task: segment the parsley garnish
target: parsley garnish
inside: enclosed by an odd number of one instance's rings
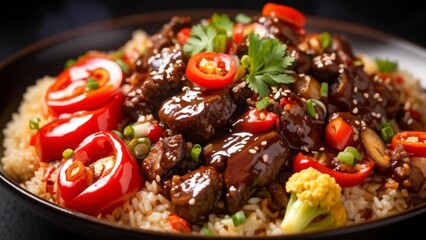
[[[234,24],[226,14],[224,14],[220,15],[216,13],[214,13],[211,18],[211,21],[209,25],[210,26],[214,28],[215,28],[217,33],[226,33],[227,37],[231,37],[233,33],[233,30]]]
[[[244,55],[241,60],[241,64],[245,67],[248,73],[243,79],[249,84],[249,88],[260,95],[261,98],[268,96],[270,92],[269,86],[276,86],[280,84],[291,83],[295,81],[288,73],[292,73],[293,71],[286,69],[292,65],[294,58],[286,55],[287,46],[279,41],[278,39],[262,39],[259,35],[252,32],[249,37],[249,42],[248,55]]]
[[[214,40],[217,34],[214,28],[213,28],[209,26],[204,26],[200,24],[199,24],[192,27],[190,38],[187,41],[183,48],[184,52],[189,53],[191,56],[197,53],[204,51],[213,51],[214,49]]]

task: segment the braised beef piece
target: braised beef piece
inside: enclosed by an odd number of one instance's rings
[[[304,53],[306,52],[301,51],[296,47],[292,46],[288,46],[287,51],[288,56],[290,56],[294,58],[294,63],[293,61],[292,69],[299,74],[303,74],[308,73],[311,68],[311,59],[308,54]]]
[[[177,33],[182,29],[186,27],[192,27],[192,18],[188,16],[173,16],[169,23],[165,24],[162,28],[158,33],[153,35],[150,39],[153,45],[146,49],[145,53],[141,57],[141,58],[137,60],[136,65],[136,70],[139,72],[144,72],[148,71],[150,66],[149,61],[150,58],[160,52],[163,48],[168,47],[174,46]]]
[[[330,88],[329,103],[337,107],[338,108],[329,108],[330,112],[336,111],[349,112],[360,118],[369,126],[374,129],[378,130],[382,122],[388,119],[385,103],[382,96],[376,90],[371,80],[361,67],[347,67],[340,70],[341,72],[336,82],[333,83]]]
[[[399,143],[393,151],[387,150],[387,154],[390,155],[391,161],[390,175],[395,181],[399,182],[400,186],[410,191],[418,193],[422,189],[425,182],[425,177],[421,170],[417,166],[413,164],[408,154],[400,143]]]
[[[310,73],[312,75],[318,80],[322,82],[334,82],[334,81],[339,75],[339,71],[340,67],[339,66],[341,63],[339,59],[338,57],[337,59],[336,53],[324,53],[314,57],[312,60],[312,65]]]
[[[189,153],[191,149],[187,147],[187,144],[182,136],[183,135],[173,135],[175,136],[166,137],[161,139],[153,146],[148,155],[142,162],[142,170],[147,177],[150,181],[155,180],[157,175],[164,179],[169,178],[175,174],[184,174],[194,169],[199,166],[199,163],[194,161],[189,158]]]
[[[230,89],[231,96],[237,107],[237,108],[236,112],[241,114],[247,110],[249,105],[248,106],[247,99],[252,98],[250,97],[254,95],[254,92],[249,88],[247,83],[243,81],[244,82],[237,82],[233,84],[231,84]]]
[[[290,198],[289,193],[287,193],[284,187],[285,185],[275,182],[273,182],[267,186],[267,188],[271,195],[274,201],[281,209],[285,209],[287,206]]]
[[[281,113],[280,117],[280,128],[279,132],[282,137],[285,138],[290,148],[297,150],[307,151],[305,149],[312,150],[316,150],[321,146],[320,128],[314,123],[312,118],[306,114],[306,112],[303,106],[300,102],[296,101],[292,101],[292,103],[286,105]]]
[[[338,35],[333,35],[332,40],[332,49],[337,55],[343,63],[350,65],[352,65],[353,62],[356,58],[354,54],[351,46],[344,36],[342,35],[336,34]]]
[[[170,193],[172,206],[178,215],[193,223],[196,223],[203,216],[210,214],[221,197],[223,182],[222,174],[214,168],[210,166],[203,166],[180,177],[175,175],[172,179],[172,185]]]
[[[288,144],[274,131],[264,134],[236,133],[231,134],[222,140],[233,144],[228,145],[223,143],[223,155],[229,155],[226,162],[226,168],[224,172],[224,179],[227,191],[226,199],[227,207],[230,212],[238,211],[246,202],[256,188],[266,186],[273,181],[282,166],[287,159],[289,152]],[[210,154],[218,154],[219,148]],[[233,141],[232,138],[237,138],[241,142]],[[242,139],[240,138],[246,136]]]
[[[153,113],[156,115],[157,110],[160,106],[162,101],[168,97],[173,95],[180,91],[186,80],[184,76],[186,69],[186,65],[183,58],[183,54],[180,50],[168,48],[163,48],[160,52],[149,59],[149,70],[147,76],[139,82],[130,90],[125,99],[124,106],[124,111],[135,120],[140,116]]]
[[[165,123],[173,132],[181,134],[188,140],[192,142],[201,144],[206,143],[210,140],[217,134],[226,130],[232,116],[236,110],[236,106],[229,93],[229,89],[223,89],[215,91],[203,91],[198,88],[191,88],[187,87],[183,92],[164,101],[158,114],[161,121]]]

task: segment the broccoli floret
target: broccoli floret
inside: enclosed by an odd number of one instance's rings
[[[341,192],[341,188],[330,175],[322,173],[313,168],[308,168],[292,175],[288,180],[286,184],[286,191],[290,193],[290,198],[284,218],[281,224],[281,228],[287,233],[298,233],[304,231],[313,231],[332,227],[343,226],[346,222],[346,212],[343,206],[340,202]]]

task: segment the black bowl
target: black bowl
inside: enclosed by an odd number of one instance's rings
[[[130,38],[133,31],[137,29],[143,29],[151,34],[157,32],[160,27],[174,15],[191,15],[196,20],[210,15],[215,12],[226,13],[232,16],[242,11],[219,9],[213,9],[205,10],[201,9],[189,12],[185,11],[174,11],[160,12],[131,16],[91,25],[63,33],[34,44],[22,50],[0,64],[1,98],[2,96],[0,126],[2,130],[17,109],[27,86],[34,84],[35,80],[46,75],[54,76],[62,70],[64,62],[69,58],[73,58],[91,49],[102,50],[110,50],[118,48]],[[8,177],[0,166],[0,185],[24,206],[48,221],[67,231],[56,230],[58,237],[62,234],[73,234],[96,239],[178,239],[182,238],[201,239],[202,237],[160,233],[152,231],[133,229],[108,223],[89,216],[62,208],[41,199],[25,190],[17,183]],[[308,17],[307,24],[308,31],[338,33],[344,34],[354,48],[355,53],[365,53],[372,57],[378,57],[398,60],[399,66],[412,72],[415,78],[419,78],[425,87],[426,83],[426,69],[422,65],[426,64],[426,50],[416,45],[381,32],[365,27],[348,23],[314,17]],[[395,237],[395,236],[419,238],[422,233],[422,228],[414,227],[419,222],[426,217],[426,204],[398,215],[357,225],[348,226],[330,231],[326,231],[310,234],[271,237],[267,239],[305,239],[309,238],[326,239],[349,239]],[[8,215],[13,216],[15,221],[19,221],[19,216],[14,216],[15,209],[11,208]],[[257,14],[257,12],[244,11],[248,14]],[[1,135],[0,139],[1,143],[5,136]],[[1,145],[0,154],[4,153]]]

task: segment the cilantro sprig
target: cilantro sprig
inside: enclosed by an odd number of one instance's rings
[[[393,73],[397,71],[398,69],[398,62],[396,61],[392,61],[388,59],[384,59],[379,58],[375,59],[376,64],[378,68],[379,72],[384,73]]]
[[[281,84],[291,83],[295,81],[292,77],[287,74],[292,73],[292,71],[288,69],[294,61],[294,58],[286,55],[287,46],[279,41],[278,39],[262,39],[259,35],[252,32],[249,37],[248,55],[244,55],[241,60],[241,63],[248,73],[243,79],[247,82],[250,89],[259,94],[260,97],[263,98],[269,95],[271,86],[277,86]]]
[[[211,18],[209,25],[210,26],[216,29],[217,33],[224,33],[228,36],[226,37],[231,37],[233,33],[233,30],[234,24],[230,18],[225,14],[219,15],[221,14],[214,13]]]
[[[193,25],[190,36],[183,48],[184,52],[188,53],[191,55],[204,51],[213,51],[214,49],[214,40],[217,35],[217,34],[214,28],[209,26],[199,24],[194,26]]]

